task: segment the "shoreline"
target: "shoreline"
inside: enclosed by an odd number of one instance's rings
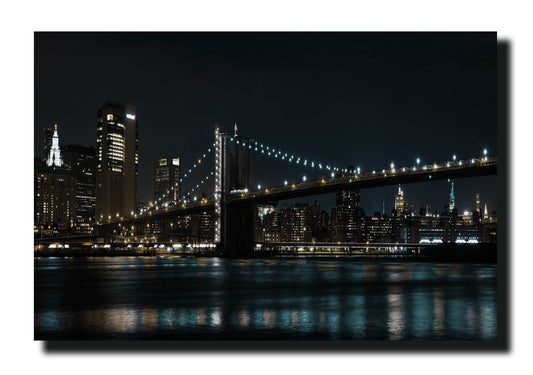
[[[246,257],[224,257],[228,259],[300,259],[337,260],[341,259],[348,260],[382,260],[428,262],[476,262],[497,264],[497,244],[460,245],[454,244],[444,244],[437,246],[422,248],[419,253],[386,253],[382,252],[370,253],[354,253],[350,254],[342,253],[319,253],[309,254],[262,252],[257,252]],[[147,250],[141,251],[136,250],[70,249],[49,250],[34,251],[34,258],[74,257],[194,257],[198,258],[213,257],[221,257],[214,252],[183,253]]]

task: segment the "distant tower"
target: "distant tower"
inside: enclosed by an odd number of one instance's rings
[[[454,185],[453,181],[452,184],[450,195],[449,206],[449,211],[452,212],[454,210],[455,206],[454,186]]]
[[[54,124],[54,132],[52,138],[52,144],[49,150],[49,152],[47,160],[47,166],[49,167],[54,166],[61,167],[62,165],[61,155],[60,151],[58,133],[57,128],[57,124]]]
[[[155,159],[154,172],[154,202],[157,203],[160,201],[164,202],[169,201],[177,202],[180,198],[181,185],[179,182],[181,176],[180,157],[164,157]]]
[[[487,221],[489,218],[487,206],[487,205],[485,202],[484,209],[483,221]]]
[[[405,212],[405,203],[402,189],[401,188],[399,184],[398,190],[397,197],[396,195],[395,205],[396,215],[398,216]]]
[[[472,214],[473,223],[478,224],[480,224],[482,220],[481,206],[480,199],[480,195],[479,193],[475,193],[475,209]]]

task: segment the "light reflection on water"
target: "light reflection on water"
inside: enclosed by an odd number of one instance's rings
[[[51,258],[35,259],[35,339],[155,339],[211,339],[215,338],[385,340],[432,340],[447,339],[492,340],[496,338],[496,267],[492,265],[382,262],[359,261],[352,259],[326,260],[305,259],[231,260],[216,258],[130,258]]]

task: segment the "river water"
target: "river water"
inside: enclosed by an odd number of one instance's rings
[[[327,259],[235,259],[170,257],[125,257],[35,258],[35,340],[69,339],[161,339],[166,340],[203,339],[424,340],[495,340],[497,333],[496,266],[491,264],[410,262],[385,260],[374,261],[351,258]]]

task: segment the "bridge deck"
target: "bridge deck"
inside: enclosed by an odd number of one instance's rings
[[[347,174],[343,176],[275,187],[240,194],[230,195],[226,199],[228,205],[251,201],[258,203],[263,203],[306,196],[330,193],[346,190],[360,189],[392,185],[441,180],[451,178],[462,178],[497,174],[497,157],[492,157],[482,158],[411,167],[407,167],[359,174]],[[214,210],[214,201],[208,201],[183,204],[148,212],[142,215],[136,215],[126,218],[111,219],[102,224],[130,223],[142,221],[162,219],[178,215],[185,215]]]

